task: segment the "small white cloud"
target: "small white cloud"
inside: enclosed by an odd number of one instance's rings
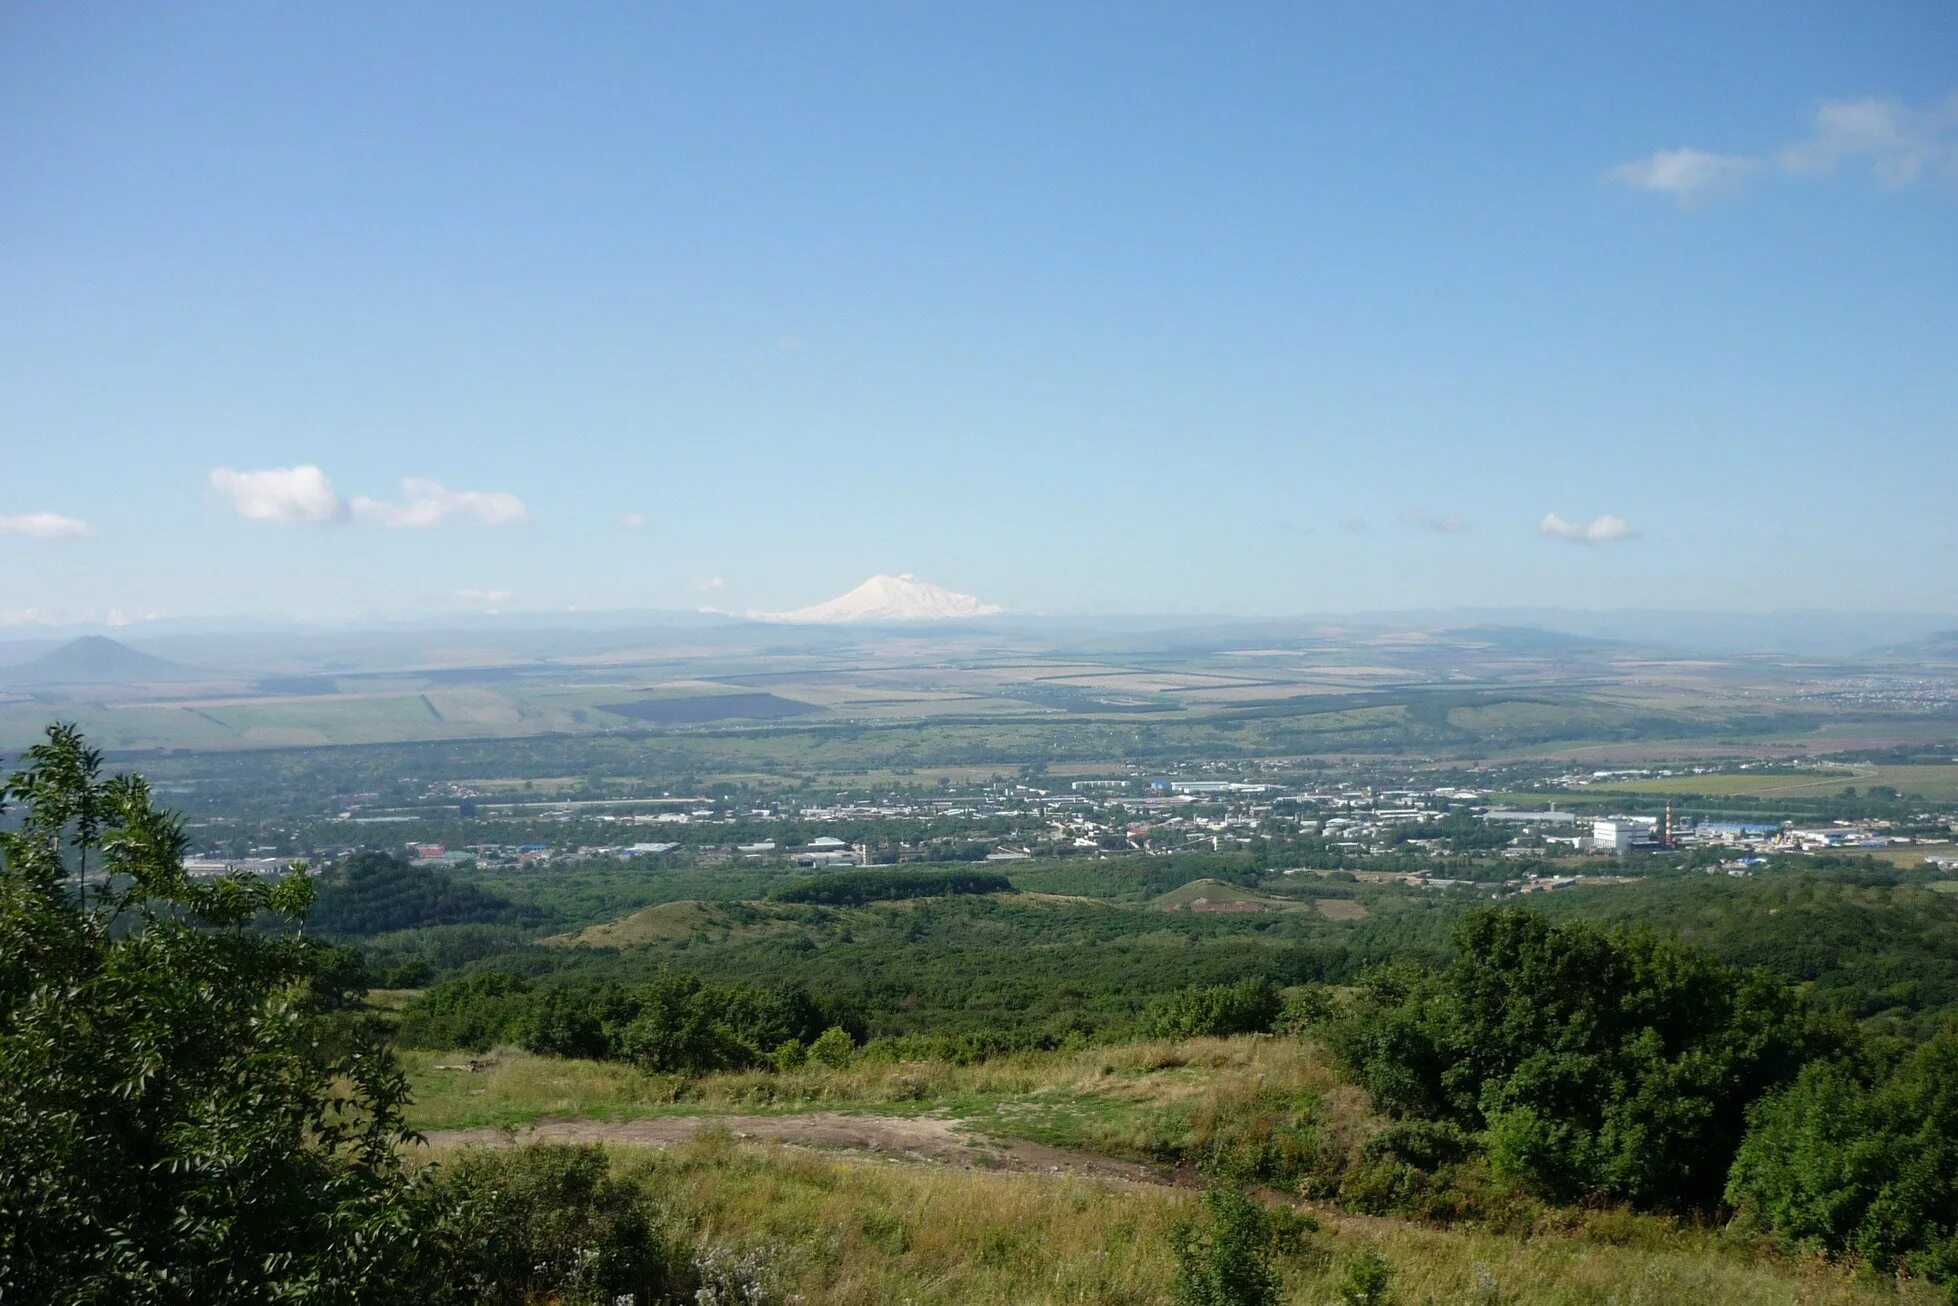
[[[495,607],[509,602],[514,596],[511,591],[503,589],[487,589],[465,588],[456,590],[456,597],[465,603]]]
[[[36,512],[10,516],[0,515],[0,535],[18,535],[44,541],[66,541],[87,538],[93,534],[93,529],[85,521],[51,512]]]
[[[1737,193],[1745,176],[1759,165],[1755,161],[1742,157],[1722,155],[1691,148],[1659,151],[1645,158],[1626,163],[1611,170],[1610,177],[1628,186],[1668,194],[1684,207],[1690,207],[1708,200]]]
[[[797,352],[803,350],[806,346],[806,340],[798,335],[784,335],[776,339],[775,344],[778,349],[789,352]]]
[[[346,506],[320,467],[311,464],[244,472],[221,466],[210,473],[210,485],[229,499],[234,510],[248,520],[281,525],[330,523],[346,520]]]
[[[1854,101],[1825,102],[1816,110],[1811,136],[1784,149],[1779,156],[1780,166],[1793,173],[1830,173],[1846,162],[1865,159],[1881,182],[1892,187],[1908,185],[1931,173],[1943,172],[1958,177],[1958,93],[1939,105],[1916,111],[1893,99],[1873,98]]]
[[[1958,181],[1958,93],[1921,110],[1886,97],[1824,102],[1815,111],[1808,136],[1761,157],[1725,155],[1688,147],[1665,151],[1615,167],[1609,175],[1624,184],[1670,195],[1684,207],[1737,192],[1750,173],[1770,168],[1790,176],[1828,176],[1847,164],[1862,163],[1887,187],[1903,187],[1932,176]]]
[[[423,529],[439,526],[453,516],[469,517],[486,526],[509,526],[526,524],[529,520],[528,510],[518,497],[506,492],[456,491],[426,478],[408,478],[402,481],[405,501],[400,504],[359,496],[352,499],[352,511],[357,516],[392,528]]]
[[[644,514],[636,512],[628,512],[620,516],[617,523],[620,527],[631,530],[643,529],[650,524],[650,519]]]
[[[700,591],[717,591],[725,589],[728,583],[723,577],[716,575],[697,580],[695,588]]]
[[[1402,517],[1406,523],[1415,528],[1446,535],[1457,535],[1472,530],[1472,524],[1457,516],[1436,514],[1423,511],[1411,510]]]
[[[1603,543],[1636,538],[1637,533],[1625,519],[1609,514],[1604,514],[1587,523],[1568,521],[1553,512],[1546,513],[1539,523],[1539,530],[1543,534],[1582,544]]]
[[[32,608],[0,610],[0,627],[55,624],[55,616],[42,609]]]
[[[1363,518],[1356,517],[1341,520],[1338,524],[1347,533],[1356,535],[1365,534],[1368,529],[1368,522]]]

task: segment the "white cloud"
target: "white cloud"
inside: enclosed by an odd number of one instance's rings
[[[1886,186],[1903,186],[1940,171],[1958,177],[1958,93],[1943,104],[1916,111],[1893,99],[1824,102],[1815,112],[1812,134],[1779,154],[1780,165],[1791,173],[1831,173],[1844,162],[1867,159],[1875,174]]]
[[[1580,544],[1603,543],[1635,538],[1637,533],[1626,520],[1611,514],[1604,514],[1587,523],[1568,521],[1553,512],[1546,513],[1539,523],[1540,533]]]
[[[405,502],[398,504],[359,495],[352,500],[352,511],[358,517],[396,528],[423,529],[438,526],[454,515],[471,517],[484,526],[509,526],[526,524],[529,520],[528,510],[515,495],[505,492],[455,491],[426,478],[407,478],[402,482]]]
[[[717,591],[725,589],[728,583],[723,577],[717,575],[705,578],[696,582],[696,589],[702,591]]]
[[[618,525],[623,528],[635,530],[644,528],[650,524],[650,519],[644,514],[636,512],[628,512],[618,517]]]
[[[1457,516],[1436,514],[1423,511],[1411,510],[1403,515],[1403,520],[1410,526],[1440,534],[1455,535],[1464,533],[1472,529],[1472,524]]]
[[[223,466],[210,473],[210,485],[229,499],[234,510],[248,520],[281,525],[330,523],[346,520],[347,508],[320,467],[308,464],[291,467],[240,472]]]
[[[85,521],[51,512],[36,512],[9,516],[0,515],[0,535],[19,535],[45,541],[63,541],[87,538],[93,534],[93,529]]]
[[[1668,194],[1683,206],[1689,207],[1713,198],[1738,192],[1742,178],[1758,166],[1753,160],[1688,148],[1656,152],[1648,157],[1620,165],[1611,171],[1612,178],[1632,187]]]
[[[456,597],[466,603],[495,607],[509,602],[514,596],[511,591],[503,589],[487,589],[465,588],[456,590]]]
[[[55,616],[42,609],[32,608],[0,610],[0,627],[55,624]]]
[[[1342,529],[1351,534],[1358,535],[1366,533],[1368,529],[1368,522],[1363,518],[1356,517],[1341,520],[1338,524]]]
[[[1895,99],[1879,97],[1821,103],[1815,111],[1808,136],[1761,157],[1725,155],[1688,147],[1664,151],[1612,168],[1610,177],[1626,185],[1669,195],[1686,208],[1708,199],[1737,193],[1749,175],[1770,169],[1794,177],[1831,175],[1844,165],[1863,162],[1883,185],[1900,188],[1932,176],[1958,181],[1958,92],[1939,103],[1916,110]]]
[[[789,352],[797,352],[803,350],[806,346],[806,340],[802,336],[790,334],[778,337],[775,343],[778,349]]]

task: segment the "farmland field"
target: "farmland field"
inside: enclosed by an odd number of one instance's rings
[[[1588,792],[1721,796],[1814,797],[1834,794],[1846,787],[1866,788],[1886,786],[1935,801],[1958,800],[1958,764],[1867,765],[1858,764],[1799,774],[1742,772],[1738,773],[1678,776],[1593,784],[1585,787]]]
[[[625,717],[657,724],[695,724],[734,718],[773,719],[819,712],[823,708],[767,693],[744,693],[673,698],[646,698],[630,702],[599,705],[601,710]]]

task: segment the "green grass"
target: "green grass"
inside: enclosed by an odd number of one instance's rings
[[[1243,1037],[1143,1042],[1070,1051],[1019,1053],[968,1065],[863,1056],[846,1068],[807,1066],[792,1072],[742,1071],[691,1078],[647,1074],[622,1063],[543,1057],[507,1048],[476,1058],[491,1064],[479,1073],[438,1067],[467,1065],[472,1053],[407,1050],[400,1053],[413,1091],[409,1123],[423,1129],[516,1125],[568,1114],[610,1120],[699,1111],[943,1110],[999,1133],[1111,1152],[1160,1153],[1161,1131],[1138,1145],[1143,1115],[1217,1091],[1228,1097],[1258,1082],[1330,1088],[1332,1082],[1315,1049],[1294,1039]],[[1121,1125],[1109,1133],[1067,1132],[1051,1118],[1066,1109],[1086,1112],[1088,1101],[1098,1102],[1089,1113]]]
[[[613,1149],[615,1170],[644,1191],[680,1237],[721,1263],[745,1252],[772,1300],[801,1300],[812,1306],[881,1306],[901,1302],[1167,1306],[1174,1281],[1173,1230],[1194,1206],[1189,1190],[1096,1182],[1048,1174],[998,1173],[880,1160],[842,1159],[782,1148],[738,1144],[725,1133],[711,1132],[668,1150]],[[1675,1228],[1663,1221],[1611,1212],[1572,1216],[1567,1228],[1542,1230],[1527,1238],[1426,1226],[1311,1209],[1318,1225],[1281,1253],[1282,1301],[1312,1306],[1337,1301],[1346,1269],[1365,1251],[1382,1255],[1390,1266],[1395,1302],[1508,1303],[1518,1306],[1668,1306],[1688,1302],[1741,1306],[1926,1306],[1944,1299],[1918,1283],[1896,1285],[1842,1267],[1780,1257],[1713,1231]]]
[[[1958,801],[1958,764],[1907,764],[1903,765],[1857,765],[1853,770],[1837,768],[1796,774],[1749,772],[1678,776],[1585,785],[1585,792],[1602,793],[1788,797],[1833,797],[1849,786],[1862,793],[1875,786],[1890,786],[1905,794],[1918,794],[1931,801]]]
[[[861,1059],[850,1068],[728,1074],[685,1080],[614,1065],[496,1053],[494,1069],[478,1074],[433,1068],[461,1057],[407,1053],[416,1099],[409,1123],[421,1129],[519,1125],[557,1114],[617,1119],[652,1116],[854,1111],[891,1115],[939,1112],[992,1137],[1184,1168],[1219,1152],[1266,1159],[1292,1146],[1298,1161],[1332,1169],[1356,1163],[1381,1123],[1359,1092],[1342,1083],[1311,1044],[1282,1037],[1154,1042],[1007,1057],[974,1065]],[[614,1148],[620,1167],[696,1246],[751,1253],[766,1265],[775,1295],[814,1303],[957,1302],[1167,1302],[1172,1275],[1170,1229],[1189,1210],[1187,1188],[1097,1182],[1062,1173],[994,1173],[885,1159],[842,1159],[772,1146],[742,1146],[713,1129],[666,1151]],[[1758,1242],[1622,1211],[1553,1210],[1528,1203],[1506,1207],[1507,1231],[1427,1225],[1309,1205],[1323,1227],[1282,1259],[1286,1302],[1331,1302],[1346,1264],[1366,1249],[1388,1258],[1400,1302],[1616,1303],[1807,1303],[1824,1306],[1942,1301],[1920,1284],[1895,1285],[1814,1260],[1783,1259]]]

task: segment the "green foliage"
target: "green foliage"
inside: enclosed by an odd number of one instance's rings
[[[1671,1209],[1707,1209],[1718,1201],[1753,1099],[1794,1077],[1805,1058],[1827,1044],[1788,991],[1759,975],[1738,972],[1703,953],[1641,932],[1613,933],[1585,924],[1554,926],[1533,912],[1510,910],[1472,912],[1456,928],[1457,960],[1438,976],[1401,969],[1374,976],[1347,1017],[1331,1028],[1333,1047],[1383,1108],[1397,1115],[1448,1121],[1480,1134],[1495,1170],[1560,1201],[1593,1194]]]
[[[296,920],[312,897],[303,875],[272,882],[240,876],[193,883],[180,868],[186,844],[179,821],[157,809],[140,778],[100,778],[98,757],[71,727],[55,727],[0,790],[0,801],[18,804],[14,828],[0,836],[0,1301],[388,1301],[415,1296],[395,1275],[417,1251],[412,1189],[397,1162],[405,1084],[392,1059],[360,1026],[328,1010],[336,981],[322,976],[323,951],[291,934],[264,934],[251,926],[262,912]]]
[[[1801,985],[1811,1001],[1862,1019],[1895,1013],[1904,1032],[1929,1036],[1947,1016],[1958,1014],[1958,899],[1930,891],[1925,877],[1866,864],[1820,867],[1808,859],[1742,880],[1723,876],[1662,877],[1614,888],[1609,894],[1550,895],[1544,909],[1556,919],[1581,914],[1609,923],[1652,925],[1716,953],[1733,965],[1762,968],[1789,983]]]
[[[1348,1263],[1338,1285],[1340,1300],[1346,1306],[1389,1306],[1393,1299],[1391,1291],[1391,1266],[1377,1251],[1367,1250]]]
[[[839,1069],[848,1065],[855,1052],[855,1045],[847,1032],[838,1027],[832,1026],[824,1031],[808,1048],[806,1059],[822,1066]]]
[[[1284,987],[1306,981],[1349,982],[1381,958],[1399,951],[1444,958],[1448,929],[1461,909],[1438,894],[1407,891],[1391,912],[1349,924],[1304,911],[1217,914],[1113,909],[1106,905],[1035,899],[1031,895],[942,897],[856,908],[777,904],[720,908],[688,937],[627,949],[507,946],[501,955],[479,962],[560,985],[635,984],[665,964],[713,983],[779,986],[802,984],[829,1004],[859,1009],[872,1036],[945,1038],[983,1052],[1062,1046],[1070,1040],[1127,1036],[1150,999],[1191,986],[1227,986],[1255,978]],[[967,1056],[947,1042],[931,1055]]]
[[[1267,980],[1249,979],[1227,986],[1194,986],[1158,998],[1145,1010],[1138,1027],[1145,1037],[1174,1039],[1270,1032],[1283,1006],[1276,987]]]
[[[364,852],[352,856],[321,878],[309,924],[324,935],[367,936],[390,931],[440,925],[519,922],[538,919],[539,913],[518,909],[505,899],[435,868],[416,868],[400,857],[378,852]]]
[[[500,971],[485,971],[436,986],[417,998],[404,1009],[396,1034],[408,1046],[484,1050],[514,1035],[534,1003],[534,989],[526,980]]]
[[[835,906],[860,906],[871,902],[961,894],[1014,893],[1013,885],[1005,875],[987,871],[906,869],[849,871],[798,881],[774,893],[777,901]]]
[[[1286,997],[1276,1023],[1278,1030],[1295,1035],[1303,1034],[1329,1022],[1337,1016],[1338,1010],[1331,993],[1325,985],[1310,984],[1302,986]]]
[[[439,1235],[446,1255],[439,1288],[452,1300],[511,1306],[548,1301],[573,1306],[609,1306],[622,1298],[645,1304],[676,1299],[697,1285],[685,1249],[661,1230],[642,1188],[614,1177],[602,1149],[563,1144],[534,1144],[504,1152],[469,1151],[438,1173],[427,1204],[440,1213]]]
[[[1248,889],[1257,886],[1261,860],[1248,852],[1205,852],[1158,856],[1099,857],[1093,860],[1045,860],[1021,864],[1011,878],[1021,890],[1083,895],[1122,901],[1145,901],[1199,879],[1219,879]]]
[[[800,988],[707,984],[692,976],[663,970],[637,985],[536,986],[503,972],[483,972],[436,986],[404,1008],[397,1035],[410,1046],[483,1050],[509,1041],[542,1055],[628,1060],[657,1072],[694,1074],[772,1064],[776,1051],[787,1043],[814,1044],[838,1024],[861,1027],[847,1008],[819,1004]],[[836,1029],[847,1047],[855,1042],[848,1029]]]
[[[1176,1306],[1277,1306],[1280,1281],[1272,1257],[1281,1227],[1271,1215],[1248,1196],[1242,1185],[1215,1178],[1205,1186],[1201,1200],[1201,1216],[1178,1224],[1172,1231],[1176,1273],[1172,1294]]]
[[[1948,1031],[1910,1052],[1887,1074],[1843,1060],[1810,1064],[1791,1087],[1759,1103],[1752,1113],[1752,1128],[1735,1161],[1726,1194],[1747,1216],[1793,1245],[1856,1254],[1886,1271],[1901,1266],[1949,1285],[1958,1296],[1958,1031]]]

